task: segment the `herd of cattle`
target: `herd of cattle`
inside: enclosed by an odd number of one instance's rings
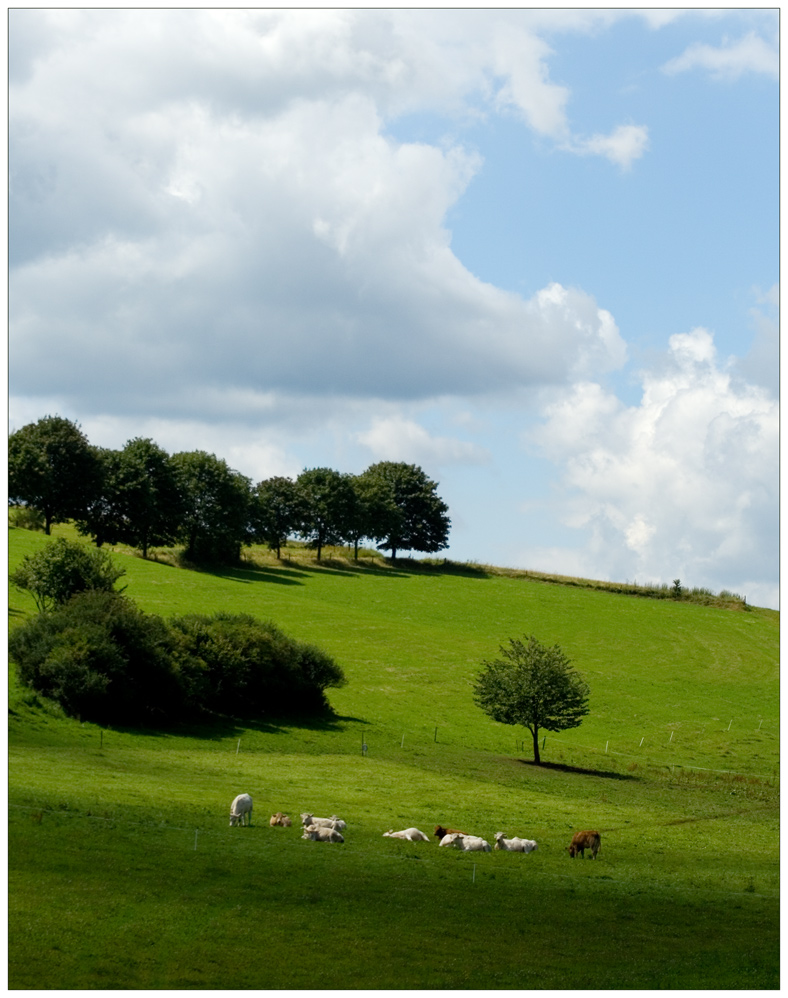
[[[344,838],[340,831],[346,829],[346,822],[335,815],[328,818],[321,818],[305,811],[301,816],[303,839],[322,842],[343,843]],[[491,846],[484,838],[461,831],[437,825],[433,835],[439,839],[439,846],[453,848],[465,851],[491,851]],[[578,854],[585,858],[585,849],[590,850],[592,858],[596,859],[601,843],[601,837],[598,831],[587,830],[575,833],[567,850],[573,859]],[[250,824],[253,806],[250,794],[241,794],[232,801],[230,813],[230,826]],[[535,840],[516,837],[507,839],[502,831],[495,834],[495,850],[529,853],[539,848]],[[400,831],[388,830],[382,836],[414,842],[429,842],[431,838],[414,826]],[[290,817],[279,811],[270,817],[270,825],[288,827],[292,825]]]

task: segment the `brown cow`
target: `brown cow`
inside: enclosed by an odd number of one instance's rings
[[[448,834],[456,834],[465,835],[468,834],[455,829],[448,829],[438,825],[435,828],[434,834],[441,840]]]
[[[592,858],[596,859],[601,843],[601,837],[599,831],[585,830],[574,834],[572,841],[568,849],[570,857],[573,858],[579,853],[584,859],[584,850],[587,848],[591,850]]]

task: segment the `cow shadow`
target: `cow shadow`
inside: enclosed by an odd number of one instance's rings
[[[583,775],[615,780],[640,782],[642,778],[631,774],[574,766],[568,764],[549,762],[536,763],[532,760],[521,759],[517,760],[521,765],[528,766],[537,771],[551,771],[562,772],[574,775]]]

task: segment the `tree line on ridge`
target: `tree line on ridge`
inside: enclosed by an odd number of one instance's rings
[[[35,512],[47,534],[54,524],[74,519],[79,533],[92,538],[97,545],[123,543],[140,550],[144,558],[152,547],[183,544],[186,559],[204,563],[232,563],[239,559],[242,546],[263,542],[279,555],[288,538],[297,534],[316,550],[318,561],[325,545],[351,544],[357,559],[360,542],[367,538],[395,559],[399,551],[435,552],[447,548],[450,523],[447,504],[437,495],[437,486],[418,465],[386,461],[375,463],[357,476],[325,467],[306,469],[295,479],[277,475],[255,484],[215,455],[199,450],[169,454],[150,439],[136,437],[119,450],[92,446],[78,425],[60,416],[47,416],[12,433],[9,439],[9,503]]]

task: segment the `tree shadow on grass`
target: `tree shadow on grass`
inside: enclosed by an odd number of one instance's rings
[[[263,567],[250,565],[242,567],[214,566],[210,567],[202,566],[197,570],[205,574],[209,574],[216,577],[245,584],[262,581],[283,585],[303,585],[308,572],[289,569],[272,568],[268,569]]]
[[[521,759],[517,761],[523,765],[531,767],[537,772],[541,770],[563,772],[578,775],[586,775],[623,781],[640,781],[641,777],[630,774],[623,774],[618,772],[601,770],[579,767],[566,764],[547,762],[536,763],[532,760]]]
[[[230,738],[242,737],[245,732],[254,732],[266,734],[285,734],[294,729],[328,732],[342,732],[348,723],[368,725],[368,721],[361,718],[333,714],[317,715],[302,715],[293,713],[264,719],[233,718],[222,716],[198,718],[153,726],[112,724],[104,725],[94,722],[97,726],[127,734],[145,736],[153,738],[184,737],[217,742]]]

